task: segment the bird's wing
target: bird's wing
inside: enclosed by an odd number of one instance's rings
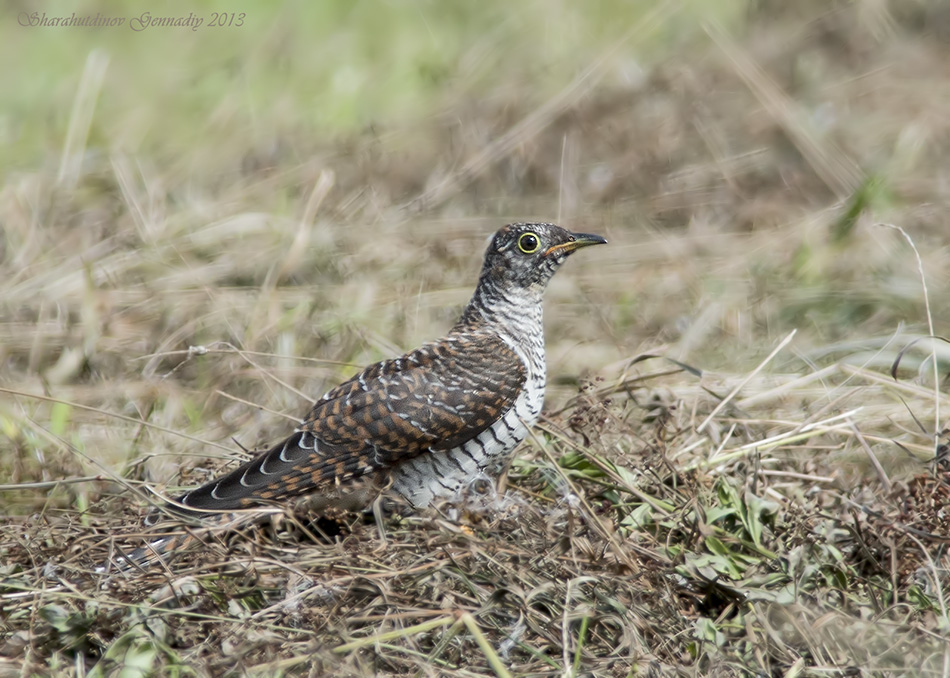
[[[226,510],[239,508],[261,501],[301,495],[329,485],[380,470],[429,451],[451,449],[477,436],[512,408],[528,374],[522,360],[509,345],[493,334],[452,335],[439,342],[425,345],[400,358],[376,363],[326,394],[319,400],[294,434],[271,449],[224,476],[184,495],[178,501],[192,508]]]

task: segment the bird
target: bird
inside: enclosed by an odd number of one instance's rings
[[[457,496],[469,483],[507,459],[540,417],[545,392],[546,374],[542,298],[549,281],[572,253],[582,248],[608,243],[603,236],[573,232],[552,223],[515,223],[504,226],[493,235],[486,250],[477,287],[459,319],[445,336],[398,357],[372,364],[321,397],[288,437],[231,471],[177,497],[171,504],[178,513],[224,512],[284,501],[337,487],[360,478],[385,478],[378,485],[418,510],[437,500]],[[164,539],[162,551],[173,543]]]

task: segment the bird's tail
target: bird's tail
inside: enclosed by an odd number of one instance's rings
[[[197,509],[199,514],[207,510],[222,511],[245,508],[268,501],[282,501],[307,494],[321,487],[328,487],[362,474],[366,466],[356,457],[346,462],[335,462],[330,445],[319,442],[310,432],[299,430],[274,446],[238,467],[180,496],[173,512],[195,514],[189,509]]]
[[[177,555],[187,552],[197,544],[203,544],[223,532],[233,530],[247,523],[249,518],[259,517],[259,511],[250,517],[247,512],[213,513],[202,512],[205,518],[198,524],[188,524],[180,521],[174,524],[164,525],[157,525],[153,534],[144,545],[127,553],[119,553],[108,563],[101,564],[96,568],[96,572],[127,571],[134,569],[146,569],[161,563],[166,563]],[[193,516],[199,512],[189,511],[188,515]],[[175,511],[181,515],[185,512]]]

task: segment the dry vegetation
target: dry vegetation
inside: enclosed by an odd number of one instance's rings
[[[950,675],[948,469],[938,435],[950,406],[941,389],[950,346],[923,339],[902,355],[896,379],[889,373],[902,348],[920,336],[945,333],[950,301],[947,212],[950,194],[950,14],[941,3],[865,1],[845,4],[760,2],[735,32],[711,26],[654,63],[634,65],[617,46],[545,104],[502,76],[486,97],[466,93],[437,115],[324,143],[304,136],[250,141],[231,170],[191,175],[173,161],[79,146],[81,162],[51,156],[35,167],[6,173],[0,191],[0,470],[0,676],[75,675],[845,676]],[[284,432],[313,398],[360,366],[436,337],[449,326],[474,285],[484,240],[499,224],[531,216],[606,235],[611,245],[574,257],[548,291],[547,316],[551,385],[545,418],[498,486],[416,515],[386,517],[382,531],[363,515],[324,519],[290,508],[242,518],[226,530],[190,527],[206,543],[148,571],[95,570],[143,542],[142,517],[153,495],[198,483]],[[629,32],[629,42],[683,19],[671,9]],[[79,101],[71,119],[94,114]]]

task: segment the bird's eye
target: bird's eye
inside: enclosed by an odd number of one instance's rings
[[[521,235],[518,240],[518,244],[519,248],[523,253],[528,254],[534,253],[540,247],[540,241],[537,235],[531,232],[528,232]]]

